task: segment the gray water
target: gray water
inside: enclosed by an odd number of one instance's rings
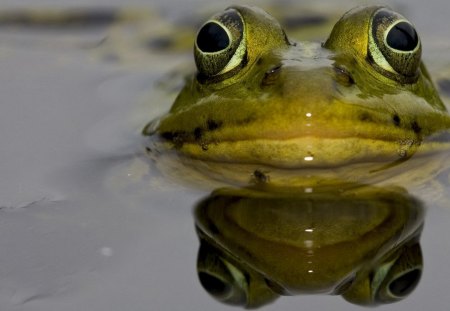
[[[198,281],[195,269],[198,244],[192,217],[192,206],[207,193],[186,188],[170,182],[162,182],[142,158],[142,145],[139,132],[146,122],[169,108],[174,95],[154,88],[155,82],[176,65],[190,60],[190,56],[182,56],[173,64],[171,58],[159,54],[147,64],[140,63],[139,59],[122,64],[100,60],[90,48],[103,38],[108,29],[100,28],[88,32],[72,31],[65,34],[54,30],[0,30],[0,208],[0,310],[12,311],[21,310],[93,310],[97,311],[146,310],[226,310],[230,308],[216,302],[207,295]],[[424,230],[421,241],[425,260],[425,270],[419,286],[409,298],[396,304],[380,307],[379,310],[449,310],[450,269],[449,210],[431,206],[427,210]],[[437,58],[444,59],[444,63],[450,64],[449,52],[450,6],[446,0],[412,1],[396,1],[420,31],[425,49],[425,59],[438,68]],[[0,8],[40,6],[87,6],[136,5],[159,8],[174,18],[195,10],[207,1],[167,1],[47,0],[1,0]],[[329,296],[281,297],[263,310],[360,310],[339,297]],[[220,2],[219,7],[226,7],[226,3]]]

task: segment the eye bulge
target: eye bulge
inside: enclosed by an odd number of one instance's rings
[[[245,57],[245,39],[244,22],[242,17],[236,9],[228,9],[227,10],[214,16],[201,27],[197,35],[194,47],[194,55],[196,64],[200,74],[206,77],[213,77],[227,73],[241,65]]]
[[[412,79],[417,76],[421,58],[421,43],[418,35],[413,25],[401,15],[397,13],[384,8],[375,11],[371,21],[369,37],[369,44],[368,51],[376,69],[382,73],[397,80],[402,80],[404,77]]]
[[[374,69],[386,77],[401,83],[412,83],[417,81],[422,51],[420,39],[413,25],[401,15],[386,8],[376,8],[370,17],[369,23],[367,52],[368,60]],[[232,75],[246,64],[247,50],[246,25],[240,12],[234,8],[230,8],[214,16],[203,25],[198,32],[194,47],[194,56],[198,71],[200,81],[220,81]]]

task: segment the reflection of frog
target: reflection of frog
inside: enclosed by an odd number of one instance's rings
[[[314,192],[300,192],[301,189],[268,187],[261,189],[220,189],[198,204],[195,213],[196,224],[201,243],[198,259],[198,274],[203,287],[216,298],[226,303],[255,307],[269,302],[281,295],[324,293],[341,295],[352,303],[371,305],[394,302],[402,299],[411,293],[420,279],[422,268],[422,257],[418,241],[423,223],[423,208],[419,202],[402,190],[342,184],[342,188],[316,188]]]
[[[371,168],[365,167],[364,172],[371,171],[374,163],[378,163],[376,170],[388,163],[395,164],[401,163],[416,153],[426,155],[448,148],[446,138],[442,133],[450,128],[450,118],[421,61],[421,42],[412,24],[399,14],[380,7],[359,8],[346,13],[335,26],[324,45],[312,43],[294,43],[289,40],[280,26],[271,16],[259,9],[246,7],[234,7],[214,16],[201,27],[198,33],[194,50],[198,73],[188,80],[168,114],[148,125],[143,133],[153,137],[149,150],[155,157],[163,150],[173,150],[192,165],[192,161],[199,160],[207,164],[212,173],[226,166],[238,167],[240,174],[246,168],[245,179],[258,167],[315,169],[370,164]]]

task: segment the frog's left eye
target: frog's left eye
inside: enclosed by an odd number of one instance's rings
[[[194,48],[194,55],[197,68],[200,74],[207,77],[218,76],[229,72],[244,65],[245,61],[246,49],[244,25],[242,17],[236,9],[229,9],[218,15],[214,16],[201,27],[197,35]]]
[[[402,16],[385,8],[381,8],[374,13],[372,17],[369,33],[369,44],[368,49],[369,55],[376,69],[400,81],[410,80],[417,76],[417,72],[420,65],[421,53],[421,43],[418,35],[413,25]]]

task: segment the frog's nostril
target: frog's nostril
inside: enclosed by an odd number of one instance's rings
[[[355,82],[353,78],[346,68],[340,66],[336,66],[335,64],[334,68],[336,80],[340,85],[346,86],[348,87],[354,84]]]
[[[281,64],[278,64],[276,65],[265,72],[264,76],[261,83],[261,86],[266,86],[274,84],[277,80],[280,74],[282,66]]]

